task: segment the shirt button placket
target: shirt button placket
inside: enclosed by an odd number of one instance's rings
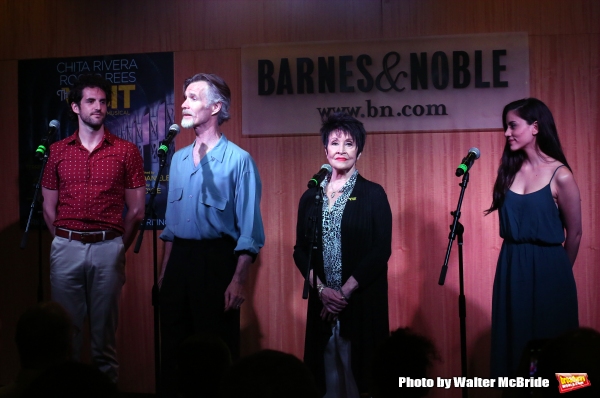
[[[91,206],[90,199],[90,188],[92,173],[92,166],[91,153],[87,156],[86,163],[86,167],[85,190],[84,199],[85,203],[85,207],[89,215],[90,208]]]

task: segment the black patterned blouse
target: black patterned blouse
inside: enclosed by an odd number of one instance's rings
[[[324,180],[321,185],[323,192],[323,196],[328,200],[323,200],[322,217],[322,230],[323,250],[324,270],[326,278],[326,285],[331,288],[336,290],[340,290],[342,286],[342,263],[341,234],[341,222],[343,213],[348,199],[354,188],[358,174],[358,170],[355,170],[353,174],[338,192],[339,196],[333,199],[328,197],[325,192],[329,177]],[[329,208],[329,200],[335,200],[334,204]]]

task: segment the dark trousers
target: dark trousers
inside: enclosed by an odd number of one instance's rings
[[[195,334],[213,334],[221,338],[229,348],[233,359],[239,358],[240,344],[240,310],[225,311],[224,293],[232,279],[237,263],[237,258],[234,253],[235,241],[226,238],[211,240],[189,240],[175,238],[160,290],[161,346],[161,364],[160,395],[164,397],[175,396],[177,389],[177,373],[178,351],[185,339]]]

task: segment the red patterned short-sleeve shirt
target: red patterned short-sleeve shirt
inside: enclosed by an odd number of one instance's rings
[[[77,131],[72,135],[51,145],[49,158],[43,175],[42,186],[47,189],[59,191],[56,218],[53,226],[79,231],[114,230],[124,233],[123,213],[125,202],[125,190],[145,186],[145,181],[142,158],[137,147],[132,143],[114,136],[105,129],[103,140],[91,153],[80,142]]]

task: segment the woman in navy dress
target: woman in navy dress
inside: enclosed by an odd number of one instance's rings
[[[506,142],[493,192],[493,202],[486,214],[498,210],[501,236],[504,240],[498,261],[493,290],[491,371],[492,377],[514,376],[525,348],[531,340],[554,338],[567,331],[578,327],[578,315],[577,294],[572,269],[577,255],[582,233],[580,195],[579,190],[561,147],[553,117],[546,105],[538,99],[530,98],[512,102],[504,107],[503,120]]]

